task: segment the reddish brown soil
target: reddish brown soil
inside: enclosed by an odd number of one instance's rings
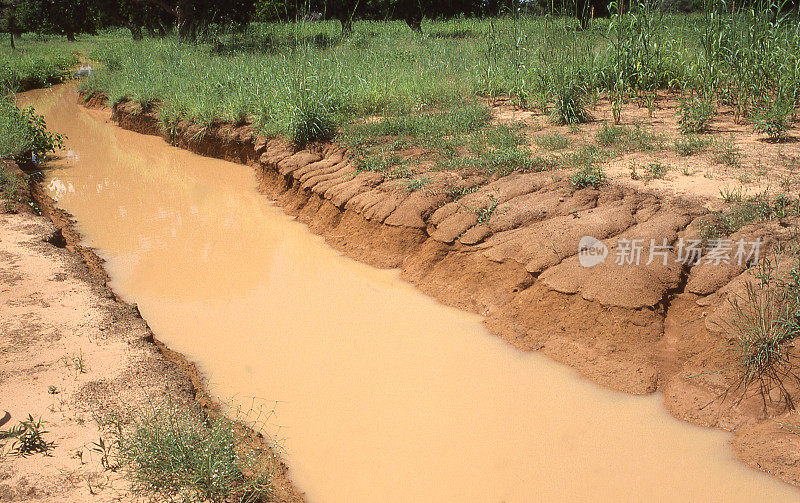
[[[198,153],[254,166],[263,192],[335,247],[353,258],[381,267],[400,267],[404,278],[441,302],[483,315],[488,329],[521,350],[541,351],[609,388],[639,394],[663,391],[667,409],[677,417],[697,424],[724,428],[736,432],[735,449],[746,463],[800,485],[800,464],[796,463],[800,437],[789,433],[780,423],[799,424],[800,418],[779,404],[766,403],[753,391],[724,393],[737,383],[738,374],[728,349],[732,340],[716,322],[729,314],[729,299],[741,292],[748,274],[743,267],[699,264],[693,267],[655,263],[648,266],[617,265],[611,260],[587,270],[578,264],[577,239],[588,234],[604,241],[613,257],[616,238],[665,239],[669,242],[698,236],[698,217],[706,212],[707,199],[676,196],[634,184],[613,182],[599,189],[573,190],[566,180],[571,172],[562,170],[510,175],[493,181],[454,202],[449,188],[474,183],[455,172],[429,172],[432,182],[423,190],[409,192],[405,186],[376,172],[358,172],[345,150],[334,145],[314,145],[299,151],[281,140],[258,137],[249,126],[217,125],[205,130],[189,122],[179,123],[170,136],[160,129],[154,112],[131,102],[115,106],[113,117],[125,129],[163,136],[170,142]],[[746,226],[731,238],[760,238],[769,246],[791,234],[781,221]],[[786,382],[791,396],[800,397],[798,382]],[[479,210],[498,206],[488,218],[479,218]]]
[[[121,300],[106,286],[107,276],[100,259],[92,250],[82,246],[71,217],[59,209],[37,184],[30,182],[31,194],[45,216],[36,215],[27,205],[18,205],[10,212],[0,213],[0,337],[4,341],[0,353],[0,402],[12,415],[0,429],[9,429],[30,414],[45,420],[46,438],[56,443],[48,455],[34,454],[24,457],[9,454],[10,440],[0,452],[3,462],[0,471],[0,501],[139,501],[139,496],[131,493],[120,469],[103,467],[93,445],[101,436],[111,443],[104,420],[112,415],[125,418],[129,412],[169,398],[196,404],[212,414],[220,410],[206,392],[203,377],[192,363],[157,341],[136,307]],[[304,502],[303,496],[292,486],[285,466],[275,456],[268,456],[274,484],[275,502]],[[265,443],[261,436],[243,427],[241,432],[262,447]],[[83,364],[80,372],[72,365],[78,353]],[[6,169],[17,169],[9,163]]]

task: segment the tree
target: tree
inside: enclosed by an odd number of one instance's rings
[[[104,27],[112,26],[119,27],[125,27],[129,29],[134,40],[139,40],[143,38],[143,28],[154,34],[157,30],[163,33],[165,24],[169,24],[171,20],[163,10],[156,6],[145,3],[128,0],[99,0],[98,3],[100,11],[99,26]]]
[[[0,2],[0,30],[9,34],[10,44],[11,48],[15,50],[15,35],[21,32],[17,19],[17,6],[18,0],[5,0]]]
[[[95,34],[97,30],[99,12],[98,3],[90,0],[22,0],[17,3],[17,9],[24,29],[40,33],[62,35],[66,36],[68,41],[75,41],[75,35],[79,33],[88,33]]]
[[[178,29],[179,37],[183,40],[195,40],[201,27],[214,23],[226,25],[245,25],[249,20],[254,10],[254,0],[229,0],[225,2],[219,2],[212,0],[130,0],[140,4],[148,4],[156,6],[173,18]]]

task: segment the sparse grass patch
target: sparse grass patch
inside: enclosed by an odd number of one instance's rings
[[[724,164],[728,166],[735,167],[740,165],[740,151],[736,145],[734,136],[732,135],[725,139],[715,139],[712,144],[714,155],[714,160],[719,163]]]
[[[121,465],[130,479],[133,492],[144,496],[195,502],[208,501],[218,503],[225,501],[252,502],[265,500],[270,495],[270,475],[265,465],[265,453],[253,447],[249,440],[238,430],[235,422],[222,416],[210,416],[198,407],[167,400],[146,410],[135,412],[130,429],[119,426],[117,440]]]
[[[797,201],[788,199],[785,195],[771,196],[765,192],[749,197],[737,191],[725,192],[723,197],[727,197],[733,203],[731,207],[723,211],[714,212],[705,216],[700,219],[700,235],[705,240],[712,240],[727,236],[737,231],[746,225],[775,218],[785,218],[789,216],[800,216]]]
[[[537,136],[535,141],[540,147],[551,151],[563,149],[570,145],[570,140],[558,132],[553,132],[545,135]]]
[[[409,192],[413,192],[419,190],[424,190],[429,185],[431,181],[431,177],[422,175],[403,181],[403,183]]]
[[[674,148],[679,155],[686,157],[701,153],[708,149],[711,142],[707,139],[695,134],[687,134],[676,139],[674,143]]]
[[[755,279],[746,281],[744,295],[732,297],[730,303],[733,309],[733,316],[723,325],[733,342],[732,352],[735,364],[739,372],[739,379],[735,387],[742,390],[742,398],[751,386],[756,386],[766,411],[768,402],[777,402],[789,409],[794,409],[794,401],[785,383],[799,380],[789,344],[800,332],[800,252],[797,243],[785,243],[778,246],[773,254],[763,259],[752,269]],[[773,397],[772,392],[775,388],[779,392],[777,401]],[[788,267],[782,266],[781,261],[789,261]]]

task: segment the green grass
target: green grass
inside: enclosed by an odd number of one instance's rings
[[[15,92],[24,90],[44,87],[51,84],[59,83],[70,77],[72,68],[79,64],[79,59],[76,54],[89,52],[94,46],[97,40],[93,37],[83,37],[76,43],[63,43],[60,37],[50,38],[27,34],[17,39],[17,50],[12,50],[4,38],[0,46],[0,90],[4,95],[9,91]]]
[[[576,124],[590,119],[592,105],[599,99],[621,104],[634,100],[652,107],[658,90],[669,90],[685,96],[680,125],[686,132],[706,129],[715,112],[713,102],[731,105],[747,120],[755,121],[755,113],[768,105],[786,115],[787,109],[772,104],[790,103],[800,92],[800,24],[792,17],[778,19],[761,12],[732,16],[713,14],[662,14],[644,6],[625,15],[596,20],[590,30],[576,30],[573,17],[513,16],[491,19],[460,19],[426,22],[423,35],[412,32],[403,22],[356,21],[351,36],[341,37],[338,22],[301,23],[252,23],[244,32],[215,34],[195,45],[181,44],[172,38],[138,41],[104,38],[89,55],[106,66],[82,83],[85,88],[104,92],[113,101],[160,102],[159,115],[165,126],[184,118],[208,125],[216,121],[250,123],[264,135],[286,137],[299,145],[312,141],[333,139],[349,146],[363,146],[361,157],[376,157],[378,148],[401,152],[390,142],[411,142],[414,148],[440,151],[434,162],[439,168],[464,166],[475,170],[475,163],[512,161],[513,166],[487,168],[493,173],[530,169],[520,135],[513,131],[500,132],[489,120],[485,100],[504,95],[520,106],[538,109],[558,124]],[[627,151],[663,149],[663,140],[642,126],[617,130],[607,126],[598,142],[606,147],[615,144]],[[776,134],[777,119],[771,115],[767,134]],[[492,139],[491,135],[504,135],[514,146]],[[685,145],[686,151],[694,151],[700,144]],[[622,108],[617,107],[614,118],[619,121]],[[380,164],[369,160],[367,170]]]
[[[554,151],[564,149],[570,145],[570,141],[568,138],[557,132],[551,133],[539,136],[535,140],[537,144],[544,149]]]

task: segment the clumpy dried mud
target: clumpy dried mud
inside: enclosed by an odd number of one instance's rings
[[[749,274],[742,265],[677,264],[672,250],[666,265],[657,260],[649,265],[619,265],[613,260],[617,238],[675,241],[699,237],[699,218],[708,211],[709,200],[691,191],[654,190],[652,186],[615,181],[598,189],[571,189],[568,170],[514,174],[490,181],[455,201],[451,187],[473,188],[477,182],[456,172],[438,171],[428,173],[432,182],[423,190],[413,191],[378,172],[359,172],[345,149],[334,145],[315,145],[299,150],[279,139],[260,138],[250,127],[219,124],[206,128],[183,121],[168,133],[159,127],[155,111],[132,102],[115,105],[112,116],[123,128],[164,137],[168,141],[194,152],[254,166],[262,192],[350,257],[376,266],[400,268],[404,278],[445,304],[481,314],[490,331],[521,350],[540,351],[608,388],[638,394],[662,391],[667,409],[675,416],[699,425],[723,428],[735,432],[734,446],[742,461],[800,486],[800,438],[781,426],[800,422],[797,414],[754,393],[724,393],[738,381],[729,350],[731,339],[722,328],[730,310],[729,299],[741,293]],[[790,224],[778,220],[745,226],[730,239],[762,240],[762,254],[792,234]],[[579,265],[577,241],[587,234],[605,242],[610,260],[589,269]],[[798,382],[786,382],[790,393],[798,397]]]
[[[106,285],[107,277],[100,260],[92,250],[82,247],[70,216],[54,207],[53,201],[32,183],[33,194],[45,216],[39,216],[30,211],[0,214],[0,368],[0,416],[11,415],[0,429],[7,430],[30,415],[45,421],[45,440],[55,442],[48,454],[15,455],[10,452],[13,440],[7,441],[0,457],[0,501],[137,501],[120,469],[105,469],[93,444],[103,437],[108,444],[112,438],[99,424],[112,414],[124,417],[126,412],[169,397],[184,402],[193,402],[213,412],[218,407],[205,392],[203,379],[195,367],[178,354],[158,343],[136,307],[121,301]],[[276,461],[270,468],[274,474],[275,501],[302,502],[303,496],[290,484],[285,466]],[[248,432],[254,442],[261,442],[253,432]]]

